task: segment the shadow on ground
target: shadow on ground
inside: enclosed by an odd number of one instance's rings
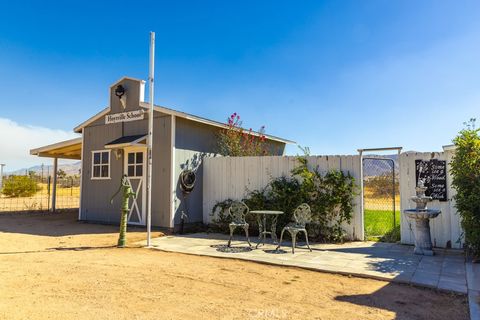
[[[36,250],[18,251],[14,251],[0,252],[0,255],[14,255],[18,254],[39,253],[51,252],[60,251],[80,251],[93,250],[110,249],[118,247],[116,246],[111,245],[113,246],[90,246],[68,247],[56,247],[46,248],[42,250]]]
[[[87,234],[102,234],[118,232],[118,226],[101,224],[89,223],[77,221],[78,211],[67,211],[59,213],[18,213],[0,214],[0,232],[24,234],[42,236],[58,237],[63,236]],[[145,232],[144,228],[129,226],[128,233]]]
[[[110,249],[118,247],[114,245],[110,245],[112,246],[88,246],[68,247],[57,247],[47,248],[46,250],[65,251],[84,251],[89,250],[106,249]]]
[[[350,295],[335,296],[335,300],[363,306],[367,306],[390,311],[395,313],[395,319],[400,320],[423,319],[443,319],[442,310],[438,305],[438,295],[445,295],[451,302],[450,308],[459,311],[454,320],[469,320],[467,296],[459,294],[439,292],[435,289],[431,289],[412,287],[408,285],[395,283],[390,283],[380,289],[370,294]],[[434,291],[436,294],[428,294],[429,291]],[[417,299],[411,299],[413,295]],[[389,297],[389,299],[384,298]]]
[[[387,273],[400,273],[408,271],[412,271],[415,269],[422,257],[413,254],[413,247],[405,245],[397,245],[381,243],[376,243],[367,247],[352,247],[328,249],[328,251],[343,253],[357,254],[369,258],[368,264],[372,270]]]
[[[211,247],[216,249],[217,251],[225,253],[232,253],[249,252],[253,250],[252,247],[246,246],[229,246],[225,244],[221,244],[219,245],[212,245]]]

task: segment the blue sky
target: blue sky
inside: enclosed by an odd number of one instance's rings
[[[265,125],[267,133],[288,138],[310,148],[313,154],[354,154],[358,148],[393,146],[403,146],[405,150],[435,151],[448,144],[468,118],[479,116],[480,92],[480,1],[375,1],[159,1],[145,2],[109,1],[15,2],[2,3],[0,14],[0,122],[0,161],[11,163],[10,169],[39,161],[26,156],[30,147],[71,136],[72,128],[108,105],[107,87],[124,75],[146,79],[148,74],[149,31],[156,31],[156,103],[220,121],[235,111],[241,115],[247,128]],[[23,132],[13,145],[8,137],[16,130]],[[41,131],[45,133],[28,140],[28,134]],[[16,148],[16,157],[7,154],[9,148]],[[292,146],[287,151],[295,155],[299,150]]]

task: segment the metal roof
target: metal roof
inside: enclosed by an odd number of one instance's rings
[[[146,140],[147,136],[146,134],[141,134],[143,135],[137,135],[123,136],[110,142],[105,145],[105,148],[109,149],[118,148],[134,145],[141,144],[142,140]]]

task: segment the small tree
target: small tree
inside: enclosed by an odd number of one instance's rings
[[[264,126],[261,127],[258,134],[253,132],[251,128],[246,132],[242,127],[242,122],[239,115],[237,113],[233,113],[227,120],[227,128],[221,130],[218,135],[218,142],[217,147],[220,154],[224,156],[257,156],[268,155],[269,153],[267,146],[266,139],[264,134],[265,128]]]
[[[67,175],[65,171],[61,169],[58,169],[57,173],[57,177],[60,179],[62,179],[66,177]]]
[[[5,195],[9,197],[29,197],[34,195],[39,189],[37,182],[32,177],[28,176],[17,176],[13,175],[4,180],[2,192]]]
[[[474,260],[480,259],[480,142],[479,129],[475,129],[475,119],[471,119],[469,123],[466,124],[466,128],[462,130],[454,140],[454,143],[456,147],[455,154],[451,163],[451,172],[453,176],[452,185],[456,189],[457,193],[455,197],[456,203],[456,207],[461,218],[461,223],[464,230],[466,248],[473,256]]]

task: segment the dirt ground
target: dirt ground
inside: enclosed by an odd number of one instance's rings
[[[334,275],[292,268],[265,265],[241,261],[170,253],[136,247],[121,249],[114,247],[117,239],[116,227],[75,222],[75,213],[67,214],[6,214],[0,215],[0,319],[453,319],[468,319],[466,297],[403,285],[373,280]],[[131,229],[127,236],[130,244],[145,238],[144,231]]]

